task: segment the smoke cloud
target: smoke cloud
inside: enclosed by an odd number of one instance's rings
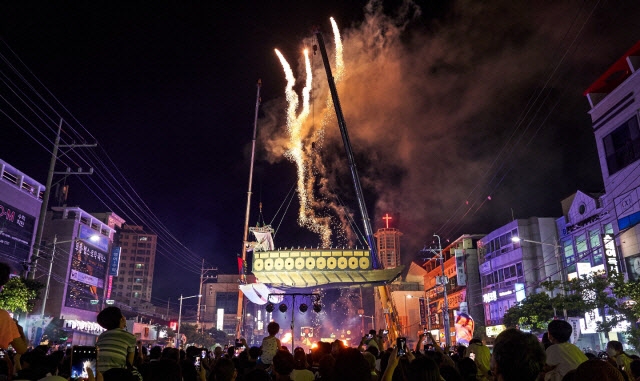
[[[596,3],[554,2],[545,4],[546,9],[532,9],[528,3],[508,1],[455,1],[444,17],[432,20],[414,3],[407,1],[390,15],[384,12],[381,1],[371,1],[364,10],[364,20],[354,25],[340,25],[344,50],[344,69],[338,90],[361,176],[375,228],[382,226],[384,212],[398,217],[391,224],[403,231],[406,242],[418,250],[458,210],[457,216],[441,231],[443,238],[454,238],[462,233],[487,233],[501,225],[488,226],[476,223],[482,218],[493,223],[490,213],[499,210],[506,216],[512,203],[511,192],[523,192],[517,197],[524,197],[526,187],[548,176],[561,176],[557,168],[562,156],[554,146],[525,146],[550,110],[552,103],[542,107],[536,115],[533,110],[516,133],[516,123],[532,93],[544,85],[554,64],[568,51],[555,79],[547,87],[550,102],[568,94],[579,100],[582,83],[571,82],[572,68],[585,61],[593,62],[593,51],[583,46],[602,43],[603,39],[588,23],[577,40],[580,44],[570,45]],[[311,152],[313,170],[316,175],[315,194],[325,205],[317,205],[346,227],[342,239],[353,242],[354,237],[346,222],[358,210],[344,211],[336,194],[354,207],[353,190],[334,111],[330,106],[326,76],[319,52],[313,59],[313,114],[304,123],[305,149]],[[265,117],[260,121],[260,140],[270,162],[283,161],[285,152],[290,149],[286,128],[284,99],[264,104]],[[526,173],[527,178],[514,188],[512,179],[522,179],[524,174],[510,171],[511,162],[536,154],[535,173]],[[495,168],[485,176],[496,156],[513,132],[514,146],[507,147],[506,154],[516,147],[510,158],[497,160]],[[288,57],[290,62],[299,61],[295,69],[299,94],[304,82],[304,59],[300,57]],[[547,129],[560,128],[565,119],[547,120]],[[325,40],[330,51],[333,47],[326,19]],[[309,48],[316,42],[310,38],[301,44]],[[483,231],[461,231],[471,226]],[[507,177],[505,188],[497,183]],[[514,140],[524,136],[519,146]],[[522,135],[530,120],[531,128]],[[458,221],[466,211],[465,220]]]

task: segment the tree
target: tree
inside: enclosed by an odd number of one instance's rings
[[[18,277],[13,277],[5,285],[2,292],[0,294],[0,308],[11,311],[15,313],[22,312],[28,313],[32,311],[35,305],[35,301],[39,299],[39,294],[44,285],[38,281],[25,279]]]
[[[210,348],[216,344],[216,343],[222,345],[228,344],[228,338],[226,333],[215,328],[208,329],[203,332],[197,328],[195,324],[182,323],[180,333],[185,335],[188,343],[192,343],[198,346]]]
[[[510,308],[504,315],[504,324],[508,327],[517,327],[529,329],[535,332],[541,332],[547,329],[547,325],[554,317],[554,307],[551,297],[546,293],[543,292],[535,294],[531,294],[524,300],[518,304]]]

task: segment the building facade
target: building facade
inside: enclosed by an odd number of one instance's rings
[[[113,277],[112,294],[113,299],[122,303],[135,307],[151,302],[152,289],[157,243],[157,235],[146,231],[142,226],[128,225],[124,224],[116,233],[114,246],[120,247],[120,255],[119,272],[118,276]]]
[[[497,332],[497,327],[502,325],[505,312],[528,295],[542,291],[540,283],[546,280],[561,280],[560,261],[557,240],[556,222],[554,218],[546,218],[533,217],[526,219],[517,219],[495,230],[484,237],[478,243],[478,258],[482,300],[484,307],[485,325],[488,332]]]
[[[640,107],[640,40],[621,57],[584,92],[591,107],[590,113],[606,194],[603,198],[603,207],[613,221],[612,227],[616,243],[616,257],[611,262],[628,275],[629,280],[636,281],[640,278],[640,205],[640,126],[638,114]]]
[[[401,262],[400,239],[402,233],[396,228],[380,228],[374,235],[377,240],[378,257],[380,262],[384,268],[391,268],[400,266]]]
[[[43,236],[43,245],[51,249],[55,238],[57,247],[54,252],[49,294],[44,314],[64,320],[64,327],[70,332],[71,342],[75,345],[92,345],[102,330],[96,326],[96,317],[100,310],[106,306],[106,284],[109,255],[113,240],[114,230],[97,218],[77,207],[54,207],[47,214]],[[46,276],[39,270],[35,277],[45,280]],[[42,258],[39,262],[45,263]]]
[[[480,281],[478,273],[478,260],[477,249],[478,241],[484,235],[476,234],[466,234],[461,236],[442,249],[442,256],[444,260],[444,274],[449,280],[446,284],[450,327],[451,342],[456,342],[455,320],[458,313],[468,313],[477,324],[484,325],[484,313],[480,292]],[[444,343],[445,339],[444,325],[442,314],[444,302],[443,286],[436,280],[443,275],[440,257],[434,256],[426,261],[423,266],[427,273],[425,277],[424,286],[426,302],[422,313],[425,317],[427,324],[423,327],[431,330],[434,337]]]
[[[25,263],[29,260],[31,255],[42,202],[42,197],[45,187],[6,162],[0,159],[0,261],[7,263],[11,266],[14,273],[21,273],[26,270]]]

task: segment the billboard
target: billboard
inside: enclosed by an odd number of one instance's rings
[[[456,249],[455,252],[456,273],[457,277],[457,285],[462,286],[466,285],[465,261],[464,251],[462,250]]]
[[[610,275],[613,272],[620,273],[618,261],[616,245],[615,238],[613,234],[603,234],[603,239],[605,255],[607,271]]]
[[[101,308],[100,303],[91,303],[92,300],[102,300],[104,293],[104,282],[106,274],[107,262],[107,251],[100,248],[89,246],[89,243],[94,244],[87,239],[87,243],[83,240],[76,240],[73,246],[71,264],[71,270],[69,276],[65,302],[65,306],[93,312],[99,312]],[[87,228],[81,224],[81,232],[83,227]],[[102,247],[99,241],[97,245]]]
[[[18,263],[28,260],[35,227],[36,218],[18,209],[7,203],[0,201],[0,254],[11,262]]]
[[[111,276],[118,276],[119,272],[119,265],[120,261],[121,247],[114,247],[111,252],[111,257],[109,263],[109,270],[108,275]]]
[[[633,282],[640,281],[640,254],[636,254],[625,258],[626,266],[628,274],[629,281]]]

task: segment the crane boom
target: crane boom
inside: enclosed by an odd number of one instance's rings
[[[364,226],[367,242],[370,249],[372,263],[374,269],[380,269],[384,266],[378,262],[378,257],[370,219],[367,210],[357,169],[345,121],[341,107],[333,75],[331,69],[322,34],[318,27],[314,31],[319,47],[327,76],[329,86],[336,115],[347,157],[362,219]],[[386,315],[387,325],[389,328],[389,339],[393,341],[398,337],[398,331],[396,321],[396,316],[387,286],[378,286],[378,291],[380,296],[380,300]]]

